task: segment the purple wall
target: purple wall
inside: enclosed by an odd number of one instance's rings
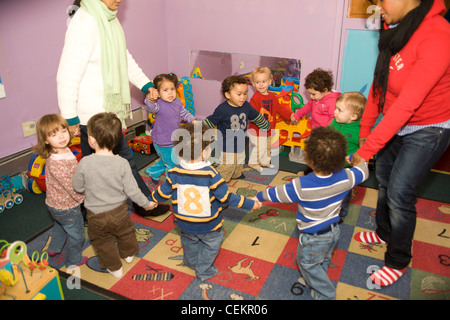
[[[302,60],[301,93],[308,100],[303,89],[304,77],[316,67],[331,69],[337,78],[340,60],[341,27],[347,0],[229,0],[225,1],[209,0],[124,0],[119,9],[119,18],[126,33],[128,49],[151,80],[158,73],[174,71],[179,77],[189,75],[189,49],[195,49],[297,58]],[[0,76],[5,87],[6,98],[0,100],[0,158],[7,156],[31,147],[37,141],[35,136],[24,138],[21,123],[32,120],[36,121],[44,114],[58,112],[56,93],[56,74],[65,34],[67,17],[66,10],[73,0],[0,0]],[[221,101],[220,82],[195,79],[191,79],[197,118],[207,117]],[[133,87],[133,109],[142,105],[143,95]]]
[[[303,87],[303,81],[307,74],[318,67],[332,70],[336,75],[339,63],[341,27],[346,0],[284,0],[280,1],[258,0],[234,0],[222,1],[200,0],[170,0],[166,5],[168,16],[167,26],[168,40],[169,69],[182,74],[189,73],[188,49],[194,49],[293,58],[302,59],[301,82],[301,93],[305,99],[309,99]],[[215,108],[223,99],[220,93],[220,82],[191,79],[197,118],[203,118],[211,114]],[[249,99],[254,91],[249,89]]]
[[[22,123],[32,120],[36,121],[43,115],[49,113],[58,113],[56,90],[56,75],[63,46],[68,16],[66,10],[72,4],[74,0],[0,0],[0,76],[6,92],[6,98],[0,99],[0,158],[4,157],[29,148],[36,143],[36,135],[23,138]],[[165,28],[165,0],[136,0],[128,1],[124,0],[120,7],[118,15],[126,34],[128,49],[145,73],[151,79],[158,73],[166,72],[168,62],[166,49],[167,43]],[[144,96],[139,90],[132,87],[132,104],[133,108],[139,107],[142,103]]]

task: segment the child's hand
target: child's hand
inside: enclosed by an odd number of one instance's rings
[[[260,209],[262,207],[262,203],[255,197],[249,199],[254,200],[254,205],[251,211],[255,211]]]
[[[151,102],[151,103],[155,103],[159,97],[158,89],[157,91],[155,88],[151,87],[148,92],[147,96],[147,100]]]
[[[291,123],[294,125],[296,125],[298,121],[295,117],[294,113],[292,113],[290,117]]]
[[[158,205],[158,203],[156,202],[150,201],[150,203],[148,207],[144,209],[147,210],[151,210],[155,209]]]

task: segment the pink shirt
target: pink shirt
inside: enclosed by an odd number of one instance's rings
[[[45,167],[46,191],[46,199],[45,201],[47,205],[58,210],[64,210],[78,206],[84,199],[84,195],[75,192],[72,186],[72,178],[78,163],[75,157],[71,151],[67,148],[68,152],[61,154],[53,154],[47,159]]]
[[[294,114],[296,119],[299,120],[303,117],[312,112],[311,119],[311,128],[322,127],[329,125],[334,118],[334,113],[336,105],[336,100],[341,93],[339,92],[331,91],[331,92],[321,99],[322,100],[316,101],[311,99],[304,106],[297,110]]]

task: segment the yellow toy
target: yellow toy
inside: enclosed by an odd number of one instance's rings
[[[305,139],[309,137],[311,130],[311,119],[304,117],[298,121],[296,125],[292,125],[287,123],[277,116],[275,128],[277,132],[272,137],[272,147],[276,147],[282,145],[290,147],[289,160],[295,162],[304,163],[304,154],[302,151],[305,147]],[[280,105],[284,106],[291,109],[294,113],[299,108],[303,107],[303,100],[300,94],[294,91],[296,87],[285,85],[280,87],[274,88],[270,87],[270,91],[277,94]]]
[[[53,268],[49,266],[47,252],[40,253],[36,250],[30,259],[27,254],[27,247],[25,243],[21,241],[10,243],[0,239],[0,300],[63,300],[64,298],[58,273]]]

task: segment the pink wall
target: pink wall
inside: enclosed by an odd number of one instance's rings
[[[182,77],[189,74],[189,49],[197,49],[295,58],[302,59],[302,71],[301,86],[303,86],[304,77],[316,67],[331,69],[337,75],[340,58],[340,35],[346,0],[228,0],[224,1],[212,0],[124,0],[119,10],[119,18],[126,33],[128,48],[146,74],[152,79],[158,73],[173,71]],[[6,91],[6,98],[0,100],[0,158],[27,149],[35,143],[36,136],[23,138],[21,122],[36,120],[45,113],[58,112],[56,96],[56,74],[65,34],[67,17],[66,10],[73,0],[1,0],[0,5],[0,75]],[[220,82],[192,79],[195,107],[199,118],[207,117],[222,100],[220,93]],[[136,89],[132,89],[134,108],[142,105],[142,94]],[[302,90],[303,97],[309,99]]]
[[[36,143],[36,135],[23,138],[22,122],[31,121],[37,121],[43,114],[59,112],[56,95],[56,74],[63,45],[68,16],[66,10],[72,4],[74,0],[0,0],[0,76],[5,87],[6,98],[0,99],[0,158],[4,157],[29,148]],[[165,0],[133,0],[122,2],[118,15],[126,34],[128,49],[145,73],[151,79],[158,73],[165,72],[168,62],[166,50],[167,42],[165,34]],[[142,103],[144,96],[139,90],[132,87],[133,108],[139,107]],[[156,51],[153,46],[159,47]]]
[[[167,14],[169,69],[184,75],[189,72],[188,49],[195,49],[295,58],[302,60],[301,87],[305,76],[315,68],[320,67],[337,71],[339,62],[339,44],[342,18],[345,0],[284,0],[280,1],[258,0],[232,0],[222,1],[200,0],[167,0]],[[203,118],[211,114],[215,108],[223,99],[220,93],[220,82],[195,79],[191,79],[197,118]],[[309,99],[302,88],[302,94],[305,99]],[[249,100],[253,91],[249,91]]]

